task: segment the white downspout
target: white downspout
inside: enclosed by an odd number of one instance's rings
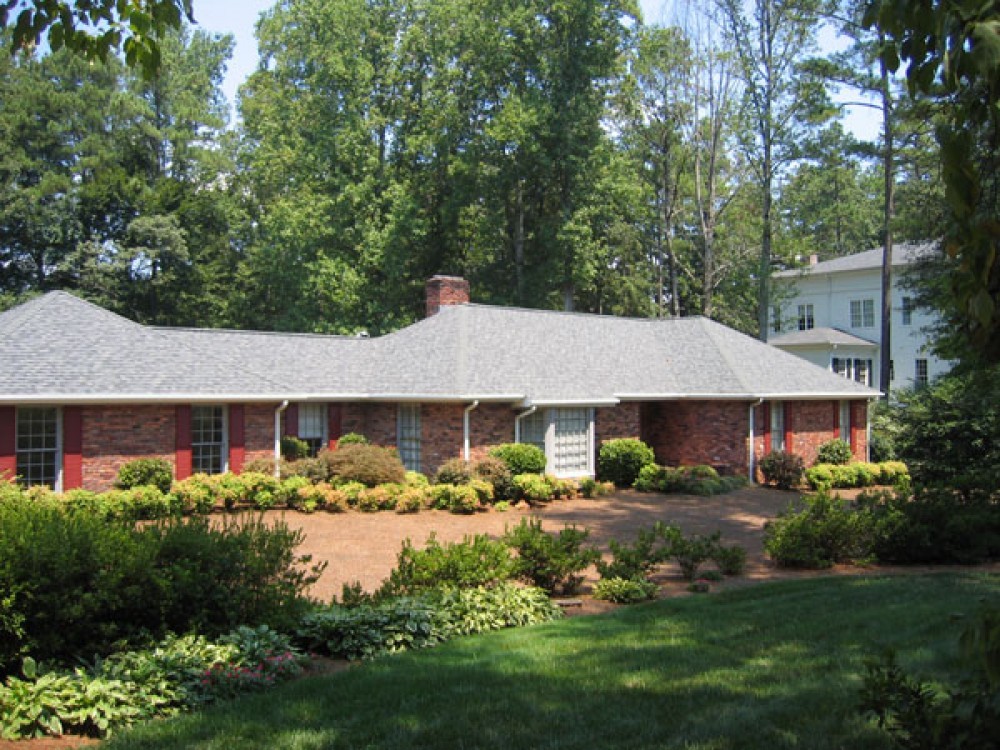
[[[750,484],[753,484],[755,479],[755,409],[764,403],[764,399],[760,398],[757,402],[749,405],[749,429],[748,472],[748,477]]]
[[[872,435],[871,414],[871,409],[874,399],[868,399],[866,407],[866,455],[865,459],[866,463],[871,463],[871,439]]]
[[[520,443],[520,425],[521,419],[530,415],[537,411],[537,406],[533,406],[515,416],[515,443]]]
[[[471,452],[470,439],[470,413],[479,406],[479,400],[474,400],[469,406],[464,409],[463,414],[463,456],[464,460],[469,461]]]
[[[290,402],[286,399],[275,409],[274,424],[274,477],[280,479],[281,441],[281,414],[286,410]]]

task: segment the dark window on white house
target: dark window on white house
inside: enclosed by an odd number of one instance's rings
[[[298,438],[308,444],[311,456],[316,456],[321,449],[327,444],[327,417],[325,404],[300,404],[298,408]]]
[[[903,297],[901,305],[901,324],[908,326],[912,324],[912,313],[914,308],[913,299],[908,297]]]
[[[838,374],[866,385],[871,385],[871,377],[873,362],[871,359],[850,358],[832,358],[832,370]]]
[[[19,483],[25,486],[46,485],[58,490],[60,483],[61,449],[59,411],[56,407],[23,407],[16,410],[16,472]]]
[[[218,404],[209,406],[193,406],[191,411],[192,429],[191,449],[192,455],[192,470],[196,473],[216,474],[223,473],[227,467],[226,427],[225,420],[226,408]]]
[[[915,359],[915,365],[914,384],[918,387],[922,387],[928,385],[928,361],[925,359]]]
[[[862,300],[850,300],[850,319],[851,327],[856,328],[869,328],[874,327],[875,323],[874,308],[874,299],[866,299]]]
[[[813,304],[800,304],[798,307],[798,330],[810,330],[814,328],[814,308]]]
[[[421,471],[421,416],[419,404],[402,404],[398,406],[397,419],[397,448],[401,461],[406,469],[412,471]]]

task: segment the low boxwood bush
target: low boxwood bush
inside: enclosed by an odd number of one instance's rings
[[[369,445],[370,441],[364,435],[357,433],[351,432],[343,435],[337,439],[337,443],[338,447],[350,445]]]
[[[738,545],[726,546],[718,545],[712,554],[711,558],[716,564],[720,573],[726,576],[740,576],[745,572],[747,556],[746,550]]]
[[[130,489],[143,486],[155,486],[163,493],[169,492],[173,479],[173,465],[165,459],[159,458],[142,458],[127,462],[119,470],[115,484],[118,489]]]
[[[658,585],[646,579],[631,579],[614,577],[612,578],[605,578],[597,582],[593,592],[594,598],[609,601],[620,604],[631,604],[649,600],[654,598],[658,590]]]
[[[286,435],[281,437],[280,442],[280,454],[282,458],[292,462],[310,457],[310,446],[306,441],[291,435]]]
[[[595,563],[601,579],[645,580],[654,568],[669,558],[670,550],[667,540],[670,535],[662,522],[658,522],[653,528],[641,528],[637,530],[636,540],[631,544],[622,543],[614,539],[608,541],[613,559],[609,562],[600,559]]]
[[[434,483],[439,484],[467,484],[473,477],[473,469],[471,463],[461,458],[455,458],[447,461],[440,466],[434,477]]]
[[[582,497],[590,499],[607,495],[613,492],[615,488],[614,483],[599,481],[589,477],[581,480],[579,484],[579,492]]]
[[[519,578],[546,591],[569,594],[575,592],[582,581],[582,571],[601,558],[599,551],[593,548],[583,546],[589,536],[589,530],[568,526],[555,534],[544,531],[541,526],[541,521],[536,519],[522,519],[518,526],[506,530],[502,540],[518,554],[514,564],[514,575]]]
[[[766,484],[774,484],[779,489],[792,489],[800,484],[805,469],[803,459],[797,455],[781,451],[771,451],[762,458],[758,465]]]
[[[490,448],[488,454],[501,460],[506,464],[512,475],[529,474],[542,474],[546,468],[546,458],[543,450],[534,445],[519,443],[509,443]]]
[[[556,488],[547,476],[542,474],[518,474],[513,477],[516,499],[535,505],[551,501],[555,495]]]
[[[444,510],[454,513],[474,513],[480,506],[480,495],[476,487],[469,485],[435,484],[428,489],[430,506],[435,509]]]
[[[334,485],[353,481],[360,482],[369,487],[390,483],[404,483],[406,471],[395,449],[371,445],[355,443],[343,444],[343,437],[335,450],[325,450],[320,453],[319,459],[326,464]]]
[[[846,464],[852,461],[853,457],[850,445],[847,441],[838,438],[825,442],[818,448],[816,464]]]
[[[875,546],[875,529],[871,514],[855,512],[846,501],[823,492],[803,499],[804,507],[790,506],[788,510],[765,526],[764,549],[779,566],[798,568],[825,568],[837,563],[844,563],[873,558]]]
[[[674,468],[650,464],[641,469],[633,487],[641,492],[659,492],[665,494],[681,493],[708,496],[727,493],[745,486],[747,482],[746,478],[741,476],[720,476],[712,466],[700,465]]]
[[[844,489],[880,485],[892,486],[900,482],[909,482],[909,475],[906,465],[901,462],[893,461],[879,464],[864,463],[830,464],[826,463],[818,464],[806,470],[804,474],[807,484],[814,490]]]
[[[620,438],[604,441],[601,445],[598,456],[598,474],[603,480],[612,482],[618,487],[631,487],[636,480],[642,468],[655,462],[655,457],[652,449],[639,439],[631,438]]]
[[[433,533],[427,540],[423,549],[415,549],[409,539],[405,540],[397,558],[397,564],[383,585],[380,594],[386,596],[413,594],[432,588],[494,586],[513,577],[514,567],[509,548],[503,542],[492,540],[485,535],[466,536],[459,542],[441,544]]]
[[[490,484],[493,488],[493,495],[494,501],[509,501],[515,498],[515,487],[513,483],[513,474],[505,461],[495,456],[487,456],[473,463],[472,472],[474,477]]]

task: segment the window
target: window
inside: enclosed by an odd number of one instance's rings
[[[191,411],[192,433],[191,447],[192,457],[192,471],[196,473],[216,474],[223,473],[227,467],[227,460],[225,410],[224,406],[194,406]]]
[[[544,451],[547,459],[547,470],[560,477],[579,477],[593,474],[594,416],[591,408],[558,408],[537,411],[520,419],[518,442],[535,445]]]
[[[785,406],[783,402],[771,402],[770,415],[771,451],[785,451]]]
[[[901,323],[908,326],[912,324],[912,314],[914,307],[912,298],[906,297],[902,298],[901,313]]]
[[[866,299],[862,300],[850,300],[850,315],[851,327],[856,328],[867,328],[874,327],[875,323],[874,312],[874,299]]]
[[[850,441],[851,415],[850,408],[850,402],[846,401],[839,401],[839,438],[849,443]]]
[[[849,358],[833,358],[831,369],[838,374],[849,379],[852,379],[865,385],[871,385],[871,377],[873,362],[871,359]]]
[[[309,445],[310,455],[315,456],[327,443],[327,427],[326,408],[324,404],[300,404],[298,408],[298,437]]]
[[[800,331],[805,330],[810,330],[814,328],[814,306],[811,304],[800,304],[798,307],[798,328]]]
[[[918,387],[922,387],[928,385],[928,364],[926,359],[915,359],[915,365],[914,384]]]
[[[780,306],[772,306],[771,311],[771,329],[773,333],[781,333],[781,310]]]
[[[61,455],[59,410],[54,407],[17,408],[16,417],[16,472],[19,482],[24,486],[46,485],[54,489],[59,489],[61,484]]]
[[[397,447],[400,458],[407,470],[414,471],[421,471],[421,429],[420,404],[401,404],[398,409],[397,420]]]

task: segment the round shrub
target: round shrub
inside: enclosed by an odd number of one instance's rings
[[[457,485],[468,484],[473,475],[471,464],[467,461],[461,458],[455,458],[447,461],[441,465],[435,475],[434,480],[434,484],[453,484]]]
[[[790,489],[796,486],[801,482],[804,471],[804,462],[800,456],[782,451],[771,451],[760,460],[759,467],[766,483],[775,485],[780,489]]]
[[[506,464],[512,475],[525,474],[540,474],[544,472],[546,467],[546,458],[543,450],[533,445],[521,443],[509,443],[493,447],[489,451],[489,455],[500,459]]]
[[[623,438],[605,441],[601,446],[598,458],[598,472],[602,479],[613,482],[616,486],[629,487],[633,485],[643,467],[653,464],[655,460],[653,450],[642,441],[634,438]]]
[[[295,461],[309,457],[310,453],[310,448],[307,442],[295,436],[289,435],[281,436],[280,445],[280,453],[282,457],[290,461]]]
[[[514,476],[513,481],[518,499],[522,499],[532,505],[553,500],[554,488],[546,476],[539,474],[519,474]]]
[[[154,486],[164,493],[169,492],[173,481],[173,467],[168,460],[160,458],[141,458],[126,463],[120,468],[115,486],[120,489],[130,489],[142,486]]]
[[[368,445],[369,441],[365,436],[358,433],[351,432],[343,435],[337,440],[338,447],[349,445]]]
[[[850,444],[842,439],[837,438],[820,445],[817,456],[816,464],[833,464],[840,465],[849,463],[853,459]]]
[[[395,450],[378,446],[359,444],[349,444],[332,451],[322,451],[320,457],[328,466],[330,475],[336,484],[352,481],[358,481],[369,487],[374,487],[381,484],[392,483],[400,484],[404,482],[406,471]]]
[[[513,481],[513,475],[507,464],[502,460],[494,456],[487,456],[474,463],[472,469],[474,477],[489,483],[493,488],[493,496],[496,501],[508,501],[514,498],[515,492]]]
[[[643,579],[608,578],[600,580],[594,587],[594,598],[620,604],[630,604],[649,600],[655,597],[658,587],[654,582]]]

